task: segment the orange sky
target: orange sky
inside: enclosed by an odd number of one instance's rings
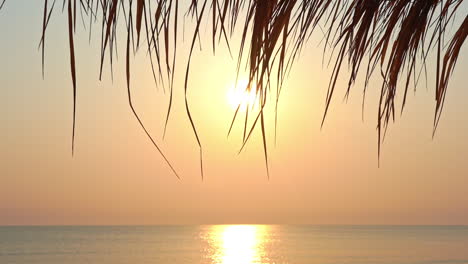
[[[322,53],[319,36],[311,40],[285,84],[279,107],[278,137],[276,147],[274,141],[274,117],[271,107],[267,120],[271,178],[266,180],[260,131],[256,132],[244,152],[237,154],[242,138],[242,123],[237,123],[229,140],[226,136],[233,113],[227,94],[235,79],[236,61],[229,58],[226,48],[222,45],[215,58],[212,54],[210,43],[207,37],[202,51],[194,53],[189,98],[204,148],[206,173],[204,182],[200,180],[197,145],[186,116],[183,101],[183,79],[187,41],[180,46],[179,69],[175,86],[174,110],[164,142],[162,136],[168,99],[168,95],[155,88],[144,52],[139,53],[133,63],[137,110],[182,177],[178,181],[145,136],[127,106],[123,58],[116,65],[113,84],[107,71],[102,82],[98,82],[99,36],[95,37],[89,48],[86,37],[78,41],[78,101],[76,151],[72,159],[70,146],[72,99],[68,62],[66,27],[63,15],[58,15],[52,20],[46,52],[46,78],[42,81],[40,55],[37,46],[40,35],[41,8],[31,8],[20,13],[21,6],[31,4],[26,0],[11,2],[0,14],[0,31],[3,37],[0,43],[0,80],[2,93],[0,107],[0,224],[149,224],[250,223],[367,224],[468,224],[468,137],[468,110],[464,100],[468,95],[465,78],[468,67],[468,52],[462,54],[452,80],[442,120],[434,140],[432,136],[432,121],[435,104],[433,83],[434,73],[430,67],[428,89],[422,84],[415,95],[410,94],[405,112],[390,129],[384,145],[380,169],[377,162],[377,134],[375,128],[379,81],[374,79],[366,101],[365,120],[361,120],[361,94],[362,80],[358,82],[347,104],[342,102],[345,90],[339,89],[324,127],[320,129],[330,69],[321,64]]]

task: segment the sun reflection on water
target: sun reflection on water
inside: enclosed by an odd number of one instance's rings
[[[210,232],[210,242],[213,249],[211,258],[214,263],[225,264],[254,264],[263,263],[262,259],[265,255],[264,246],[266,238],[267,228],[266,226],[248,225],[233,225],[231,226],[214,226]]]

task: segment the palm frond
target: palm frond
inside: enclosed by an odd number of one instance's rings
[[[313,32],[319,27],[324,36],[324,51],[331,49],[334,61],[326,98],[322,126],[334,96],[339,76],[343,75],[343,65],[349,66],[348,83],[345,96],[349,95],[361,71],[365,79],[364,94],[369,87],[369,79],[375,75],[381,75],[383,79],[380,90],[380,98],[377,114],[378,148],[379,157],[383,135],[395,117],[397,95],[402,95],[401,113],[405,107],[407,95],[412,79],[417,86],[418,73],[427,67],[428,53],[436,51],[435,109],[434,132],[440,120],[450,79],[468,33],[468,15],[460,7],[463,0],[241,0],[186,0],[190,3],[184,15],[193,19],[195,27],[192,37],[190,53],[186,67],[184,88],[186,111],[200,150],[200,163],[202,164],[202,146],[189,105],[187,93],[189,87],[190,63],[196,41],[200,39],[199,27],[204,19],[210,19],[212,26],[211,33],[213,53],[222,38],[231,52],[230,40],[236,28],[241,25],[241,40],[237,66],[239,72],[245,60],[249,79],[246,90],[255,89],[260,107],[257,113],[245,113],[243,148],[260,120],[266,165],[268,170],[266,127],[264,121],[267,94],[273,94],[277,108],[283,82]],[[113,68],[113,56],[117,49],[117,26],[122,16],[125,21],[127,37],[126,72],[130,106],[141,126],[168,164],[172,167],[135,112],[131,99],[130,75],[130,49],[136,50],[141,44],[142,34],[146,35],[146,51],[149,55],[151,67],[155,83],[167,81],[170,95],[164,130],[165,135],[170,118],[177,53],[178,35],[181,11],[178,0],[63,0],[63,10],[67,6],[69,29],[71,68],[75,110],[76,104],[76,69],[74,41],[77,11],[89,17],[89,32],[96,21],[101,20],[101,47],[100,78],[103,72],[106,56],[109,57],[111,73]],[[44,1],[42,36],[40,41],[43,68],[46,31],[56,2],[49,6],[48,0]],[[464,19],[453,35],[446,37],[449,25],[455,21],[455,14],[464,15]],[[236,110],[230,129],[239,116]],[[276,91],[271,87],[276,83]],[[3,0],[0,9],[6,4]]]

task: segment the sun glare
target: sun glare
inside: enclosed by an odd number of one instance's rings
[[[248,107],[253,107],[256,105],[257,97],[254,84],[248,90],[247,88],[248,84],[248,80],[241,80],[237,82],[237,86],[234,82],[229,89],[227,93],[227,99],[229,104],[233,109],[237,109],[240,105],[240,108],[245,109]]]
[[[216,249],[213,257],[214,263],[227,264],[252,264],[261,263],[262,256],[264,255],[263,249],[264,237],[266,231],[264,226],[240,225],[235,225],[231,226],[215,226],[211,233],[213,243],[214,241]]]

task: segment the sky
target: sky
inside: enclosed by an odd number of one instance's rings
[[[365,103],[364,122],[361,115],[362,79],[358,81],[348,101],[343,102],[345,78],[339,79],[338,90],[323,128],[320,127],[328,82],[332,68],[322,64],[323,49],[317,34],[310,40],[285,83],[278,109],[278,131],[276,145],[274,139],[274,117],[271,106],[266,119],[270,169],[270,180],[266,175],[260,131],[256,131],[243,152],[238,154],[242,139],[242,123],[236,123],[232,134],[227,139],[227,132],[235,110],[229,102],[228,94],[236,79],[236,59],[231,59],[225,45],[221,44],[214,55],[211,48],[209,24],[202,25],[202,49],[197,48],[192,60],[188,97],[203,146],[205,178],[201,181],[197,144],[184,109],[183,88],[189,38],[180,43],[173,109],[166,136],[162,138],[168,99],[161,86],[155,86],[145,51],[138,52],[132,63],[136,108],[146,125],[180,175],[181,181],[175,177],[139,126],[128,107],[125,82],[124,45],[120,44],[119,60],[115,64],[112,80],[108,63],[99,82],[100,35],[95,33],[90,43],[82,26],[77,28],[77,59],[78,97],[75,154],[71,155],[72,109],[72,90],[69,66],[66,16],[57,9],[53,15],[47,37],[45,79],[41,73],[41,54],[37,47],[41,36],[42,1],[15,0],[7,2],[0,14],[0,102],[0,225],[108,225],[159,224],[379,224],[468,224],[468,117],[466,79],[468,64],[468,54],[465,46],[450,84],[442,120],[433,139],[432,132],[434,108],[434,67],[429,67],[429,82],[410,94],[404,113],[389,127],[378,166],[376,118],[380,83],[373,79]],[[232,43],[236,55],[239,45],[236,36]],[[460,13],[468,11],[465,3]]]

